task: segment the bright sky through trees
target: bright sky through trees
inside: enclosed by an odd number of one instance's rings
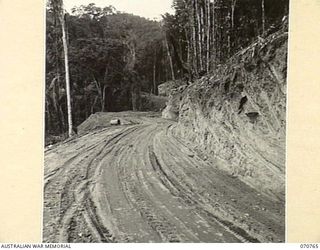
[[[115,7],[119,11],[130,13],[141,16],[151,19],[157,18],[158,19],[160,18],[162,13],[163,14],[167,12],[172,13],[174,12],[171,8],[172,0],[64,0],[64,5],[68,12],[70,11],[72,7],[82,5],[86,5],[90,3],[95,3],[96,6],[103,7],[111,5]]]

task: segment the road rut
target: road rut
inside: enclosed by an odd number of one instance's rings
[[[213,161],[203,159],[194,152],[190,144],[174,136],[175,122],[155,117],[145,117],[138,118],[135,124],[99,129],[55,146],[45,151],[44,211],[43,220],[43,242],[221,242],[284,242],[284,204],[256,191],[237,179],[220,170]]]

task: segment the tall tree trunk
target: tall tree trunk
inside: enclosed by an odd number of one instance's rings
[[[216,35],[215,20],[216,14],[215,12],[216,0],[213,0],[212,7],[212,30],[211,34],[212,36],[211,40],[212,46],[212,68],[215,68],[217,58],[216,53],[217,55],[216,44]]]
[[[66,86],[67,104],[68,124],[68,134],[70,138],[73,134],[72,114],[71,99],[70,82],[69,69],[68,50],[67,40],[66,36],[65,25],[65,13],[63,8],[62,8],[61,12],[60,20],[62,28],[62,37],[64,52],[65,70]]]
[[[101,112],[104,112],[105,96],[104,98],[105,92],[104,94],[105,90],[106,85],[105,87],[104,85],[103,91],[100,83],[95,77],[93,77],[94,81],[99,97],[100,100],[100,104]]]
[[[234,18],[235,8],[237,1],[238,0],[232,0],[231,11],[231,25],[232,31],[234,28]]]
[[[59,104],[58,106],[59,116],[60,114],[63,130],[64,133],[66,127],[65,118],[62,108]]]
[[[169,75],[168,71],[168,67],[166,62],[168,61],[165,60],[165,56],[162,60],[163,60],[164,69],[165,77],[165,82],[169,80],[169,76],[167,75]],[[167,53],[167,48],[166,43],[167,42],[163,41],[163,47],[166,51]]]
[[[132,107],[133,111],[138,111],[140,108],[140,87],[137,81],[134,69],[136,62],[136,48],[134,34],[133,36],[132,31],[130,31],[128,38],[125,42],[129,50],[128,61],[126,67],[131,79],[130,81],[131,83],[131,95]]]
[[[45,131],[48,132],[49,135],[51,131],[53,126],[52,125],[52,120],[51,116],[49,100],[48,101],[49,96],[46,95],[45,100],[45,110],[46,124]]]
[[[168,42],[167,37],[165,37],[165,43],[167,51],[167,53],[169,61],[171,73],[172,80],[175,80],[175,77],[173,65],[172,58]]]
[[[262,34],[266,33],[265,32],[265,0],[262,0],[261,4],[262,12]]]
[[[188,36],[187,30],[185,28],[184,30],[185,37],[187,44],[187,63],[189,68],[191,68],[191,64],[190,62],[191,58],[190,51],[190,40]]]
[[[231,35],[229,36],[230,42],[230,51],[232,51],[233,52],[235,40],[235,36],[234,21],[235,8],[236,6],[237,0],[232,0],[231,9]],[[230,53],[229,51],[229,55],[230,57]]]
[[[53,105],[56,112],[57,117],[59,124],[60,133],[64,133],[65,131],[65,126],[64,115],[61,109],[61,107],[59,103],[60,98],[59,93],[59,86],[60,86],[59,81],[59,77],[57,78],[58,84],[58,85],[54,84],[53,86],[52,97]]]
[[[184,61],[185,57],[185,56],[183,52],[182,45],[182,41],[180,38],[178,41],[179,54],[181,55],[181,58],[184,62],[185,60]]]
[[[228,59],[231,55],[231,41],[232,29],[230,24],[229,22],[228,29],[229,29],[228,32],[227,40],[228,42],[227,55]],[[229,19],[231,15],[230,9],[228,12]]]
[[[207,49],[206,63],[207,69],[206,67],[207,74],[210,70],[210,36],[211,24],[210,5],[210,0],[207,0],[207,42],[207,46],[206,50]]]
[[[88,106],[89,100],[88,102],[88,97],[89,96],[85,95],[85,119],[87,119],[89,115],[88,112]],[[89,99],[90,101],[90,98]]]
[[[91,114],[95,113],[94,112],[94,108],[97,102],[98,98],[97,96],[96,96],[93,103],[91,107]]]
[[[201,58],[202,70],[206,68],[205,64],[205,60],[204,59],[206,55],[205,50],[205,40],[204,42],[205,36],[205,32],[204,15],[204,11],[203,6],[200,5],[200,22],[201,30],[200,34],[201,40],[201,46],[202,56]]]
[[[189,20],[188,21],[188,31],[185,27],[184,31],[187,43],[187,60],[189,71],[189,76],[192,80],[194,72],[196,75],[197,73],[197,53],[196,34],[196,30],[195,24],[196,26],[195,4],[195,0],[184,0],[184,6],[188,11]]]
[[[107,85],[104,85],[102,92],[102,96],[101,107],[101,112],[104,112],[105,111],[105,107],[106,99],[105,101],[106,97],[106,91]],[[109,109],[110,111],[110,106]]]
[[[140,95],[140,86],[136,83],[135,82],[132,86],[131,92],[132,100],[132,110],[135,111],[139,111],[140,109],[140,103],[141,105],[140,100],[141,102]]]
[[[201,24],[199,11],[198,0],[195,0],[195,7],[196,19],[198,30],[197,28],[198,44],[198,54],[200,70],[201,71],[203,70],[202,57],[202,52],[201,35]]]
[[[153,68],[153,83],[154,95],[158,94],[157,93],[156,86],[156,53],[154,53],[154,57]]]
[[[193,67],[196,75],[198,75],[198,47],[197,43],[196,28],[197,22],[196,13],[195,4],[195,0],[193,0],[192,13],[192,20],[191,24],[192,28],[192,32],[193,48]]]

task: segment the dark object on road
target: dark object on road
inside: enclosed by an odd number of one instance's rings
[[[121,125],[120,119],[112,119],[110,122],[111,125]]]

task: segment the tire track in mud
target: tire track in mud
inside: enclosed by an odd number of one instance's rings
[[[86,156],[83,157],[82,154],[88,154],[89,151],[92,151],[96,149],[102,142],[106,142],[107,138],[102,138],[104,139],[101,139],[97,142],[87,147],[85,147],[85,144],[84,144],[74,150],[77,152],[74,156],[70,157],[67,161],[60,166],[51,171],[44,176],[45,181],[44,184],[44,189],[46,189],[46,187],[50,182],[52,178],[58,178],[58,175],[61,175],[65,171],[67,166],[72,164],[78,157],[86,158]],[[107,134],[107,136],[112,136],[108,134]],[[79,149],[82,149],[80,152]]]
[[[114,147],[122,138],[135,131],[138,128],[134,128],[119,134],[118,134],[108,141],[108,143],[95,157],[89,164],[85,178],[86,179],[91,180],[86,186],[86,192],[87,190],[85,201],[85,212],[87,216],[87,224],[91,226],[91,229],[97,237],[99,242],[116,242],[110,231],[102,222],[101,215],[97,212],[96,205],[93,201],[92,196],[92,192],[88,186],[92,184],[91,182],[95,179],[101,174],[101,171],[98,164],[96,168],[92,167],[94,161],[99,162],[108,154],[112,151]],[[107,152],[103,152],[106,148]],[[109,145],[112,144],[114,145]]]
[[[83,198],[76,203],[81,205],[84,201],[84,211],[87,215],[87,223],[91,228],[96,230],[91,230],[95,236],[98,242],[113,242],[114,240],[108,229],[101,222],[100,215],[96,212],[95,205],[92,200],[89,186],[94,182],[95,173],[98,172],[98,165],[94,165],[94,163],[99,162],[108,154],[112,151],[113,147],[124,137],[129,134],[135,131],[138,128],[132,128],[124,131],[114,136],[108,140],[107,144],[103,145],[101,149],[97,153],[88,164],[89,165],[85,168],[86,172],[84,178],[85,181],[82,183],[84,186],[80,193],[84,193]],[[61,224],[69,225],[69,219],[66,215],[66,222]],[[68,235],[68,231],[69,230],[62,230],[60,239],[63,239],[63,232],[66,231]],[[73,217],[74,212],[71,207],[71,211],[69,211]],[[66,191],[63,193],[67,194],[71,191]],[[78,191],[73,194],[78,196]],[[68,236],[69,243],[72,239]],[[63,227],[63,229],[68,229],[68,227]],[[63,202],[63,199],[60,201]]]
[[[219,217],[206,210],[195,198],[178,183],[175,181],[173,181],[163,169],[160,164],[156,156],[153,151],[153,149],[150,145],[150,150],[149,154],[155,171],[159,171],[159,176],[162,175],[161,179],[164,184],[172,194],[172,195],[180,197],[182,201],[186,203],[186,205],[192,205],[196,206],[196,211],[200,214],[210,218],[216,223],[220,225],[225,228],[225,230],[231,233],[242,242],[252,242],[257,243],[260,241],[255,238],[251,236],[243,229],[236,226],[232,223],[228,221],[220,219]]]
[[[163,164],[166,163],[170,166],[177,164],[184,166],[175,171],[167,167],[165,169],[161,168],[172,184],[179,192],[179,196],[182,196],[182,200],[187,202],[189,204],[194,204],[196,207],[199,213],[208,219],[212,219],[227,229],[243,242],[259,242],[256,238],[251,236],[244,230],[240,227],[236,226],[226,219],[228,218],[232,220],[228,215],[228,207],[221,213],[222,202],[219,198],[223,197],[230,190],[217,190],[214,188],[211,192],[207,190],[208,186],[202,187],[201,183],[209,183],[212,181],[221,181],[216,178],[225,178],[225,176],[215,176],[216,172],[209,179],[207,171],[204,176],[203,174],[201,162],[193,163],[193,156],[188,158],[179,158],[183,161],[178,162],[170,156],[170,158],[162,157],[161,159]],[[172,147],[169,147],[167,143],[168,150],[172,151],[172,148],[177,148],[175,144],[172,143]],[[181,153],[181,149],[175,153]],[[195,171],[193,166],[197,166]],[[218,200],[215,196],[219,196]],[[199,180],[203,180],[200,183]],[[211,196],[213,192],[214,196]]]
[[[159,181],[144,175],[148,170],[148,168],[140,169],[133,163],[138,162],[143,166],[148,166],[150,170],[154,169],[155,165],[150,162],[150,151],[148,155],[148,150],[151,146],[147,144],[143,147],[141,145],[141,139],[139,135],[136,135],[136,143],[141,152],[145,150],[146,154],[140,159],[135,159],[135,156],[129,153],[124,155],[126,161],[131,158],[132,165],[136,166],[135,168],[123,167],[130,173],[135,173],[131,179],[131,181],[128,181],[129,178],[121,182],[125,185],[129,198],[139,211],[141,215],[160,236],[164,242],[189,242],[202,242],[205,237],[195,236],[201,234],[201,229],[192,226],[192,231],[183,221],[184,218],[180,218],[176,215],[181,211],[175,207],[180,207],[185,204],[174,201],[168,195],[168,193],[160,192]],[[158,128],[152,128],[148,134],[146,133],[143,134],[143,140],[149,139],[151,145],[154,137],[154,135],[158,132]],[[195,215],[188,212],[188,216],[191,216],[195,222],[198,218],[203,219],[197,214]],[[211,235],[211,240],[222,240],[215,235]],[[207,230],[204,226],[196,225],[203,230]],[[161,211],[157,211],[156,207],[161,207]],[[209,240],[208,235],[205,241]],[[234,239],[231,241],[240,241],[235,239]],[[170,205],[166,203],[171,203]]]
[[[141,184],[135,168],[133,166],[138,159],[136,157],[136,148],[139,144],[139,142],[141,135],[146,141],[151,133],[155,132],[149,127],[142,128],[134,134],[133,138],[129,137],[124,140],[121,144],[117,146],[117,149],[114,153],[115,156],[120,158],[115,166],[115,170],[120,183],[122,187],[121,188],[129,204],[137,210],[143,221],[149,225],[151,230],[154,230],[159,236],[162,241],[169,242],[181,242],[174,227],[165,216],[156,209],[145,192],[140,188]],[[128,142],[130,145],[127,150],[123,150]]]
[[[77,142],[66,143],[53,149],[46,153],[47,163],[50,167],[45,176],[45,185],[44,238],[44,242],[232,242],[257,242],[265,240],[237,222],[236,216],[245,213],[240,209],[241,202],[230,205],[222,205],[229,198],[239,194],[238,186],[228,187],[238,182],[225,180],[226,175],[220,174],[194,153],[190,154],[189,148],[181,140],[177,140],[170,134],[174,122],[156,118],[139,118],[142,122],[128,127],[110,128],[77,138]],[[249,222],[260,226],[258,211],[253,219]],[[66,159],[60,159],[58,155],[65,155]],[[269,222],[261,216],[263,224]],[[237,207],[239,211],[235,214]]]
[[[122,137],[136,129],[137,128],[129,128],[115,135],[110,135],[89,147],[84,156],[81,152],[67,161],[61,168],[60,166],[53,176],[50,182],[47,181],[45,187],[45,200],[49,200],[49,197],[46,197],[49,190],[48,185],[58,189],[53,194],[59,194],[59,203],[58,214],[56,223],[58,226],[52,233],[57,238],[48,237],[44,234],[44,238],[51,238],[51,242],[71,242],[73,241],[69,234],[75,231],[76,220],[88,231],[87,236],[92,236],[92,241],[111,242],[113,241],[107,229],[100,223],[96,213],[91,211],[95,209],[94,208],[91,203],[88,207],[87,203],[90,199],[88,189],[92,182],[91,169],[96,161],[100,160],[111,151],[107,148],[113,143],[116,144]],[[96,225],[89,230],[85,227],[89,224],[93,224]],[[86,218],[86,222],[82,221],[79,222],[79,218]],[[64,184],[60,183],[64,178],[67,178]],[[91,234],[92,229],[94,229],[93,236]],[[93,153],[96,149],[99,152]],[[84,165],[84,169],[80,167]],[[82,216],[84,214],[87,216]]]
[[[156,145],[161,145],[161,162],[167,168],[161,169],[169,179],[178,190],[182,190],[184,194],[189,194],[188,197],[200,206],[202,213],[206,217],[214,219],[231,230],[243,240],[251,242],[266,241],[284,241],[284,224],[281,224],[282,217],[278,215],[274,216],[278,212],[273,208],[274,202],[266,197],[260,197],[250,188],[243,183],[219,171],[214,167],[209,166],[203,161],[195,155],[188,157],[182,157],[181,154],[188,155],[188,152],[184,152],[186,147],[182,142],[177,140],[172,136],[165,137],[161,135],[162,142],[156,141]],[[272,214],[255,210],[256,209],[247,205],[256,200],[260,206],[273,210]],[[168,168],[167,166],[175,166],[177,165],[182,166],[174,171],[173,168]],[[245,193],[244,197],[239,196],[240,189]],[[173,153],[177,154],[176,158],[167,156]],[[251,197],[251,200],[246,198],[246,196]],[[244,214],[245,219],[241,219]],[[275,231],[271,228],[274,227]]]

